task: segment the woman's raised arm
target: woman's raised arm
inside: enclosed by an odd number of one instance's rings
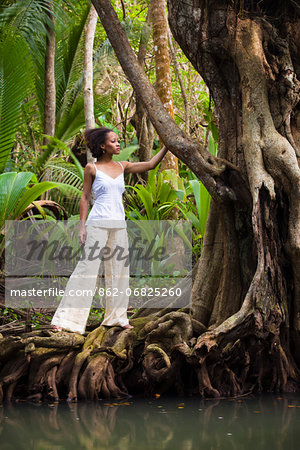
[[[163,158],[167,152],[168,151],[164,145],[161,150],[154,156],[148,161],[142,162],[133,162],[123,161],[124,171],[127,173],[141,173],[150,170],[154,169],[157,165]]]

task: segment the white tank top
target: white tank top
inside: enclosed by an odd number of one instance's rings
[[[95,199],[94,204],[89,214],[86,224],[92,226],[98,226],[108,228],[126,228],[124,207],[123,206],[122,195],[125,189],[124,178],[124,169],[122,164],[118,162],[122,168],[122,172],[118,177],[114,178],[98,169],[94,162],[93,164],[96,170],[95,178],[92,187]]]

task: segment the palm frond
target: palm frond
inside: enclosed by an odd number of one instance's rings
[[[18,124],[20,118],[22,101],[29,93],[33,86],[33,68],[30,57],[22,36],[9,41],[6,39],[0,43],[0,173],[4,171],[7,162],[13,145]]]
[[[66,108],[57,126],[55,136],[62,141],[66,142],[75,135],[79,130],[85,126],[84,108],[84,104],[83,95],[77,98],[69,109]]]
[[[86,5],[82,12],[79,22],[67,27],[60,27],[57,31],[57,48],[56,67],[55,67],[57,83],[56,94],[57,120],[60,122],[63,111],[63,107],[66,100],[66,90],[72,88],[70,81],[71,81],[72,73],[75,69],[76,58],[79,45],[90,8],[90,5]],[[77,73],[74,81],[78,79],[78,70]]]
[[[31,42],[33,34],[37,34],[46,36],[46,26],[53,27],[53,25],[49,17],[52,13],[48,0],[20,0],[9,6],[3,6],[0,11],[0,26],[3,30],[4,26],[9,32],[11,34],[23,35],[27,42]]]
[[[43,151],[37,158],[33,163],[35,173],[39,179],[40,176],[43,172],[45,167],[51,156],[54,152],[56,150],[56,146],[49,142],[45,148],[43,146]]]
[[[41,123],[43,123],[44,111],[44,98],[45,94],[44,90],[45,80],[45,66],[46,44],[46,39],[39,39],[37,36],[37,41],[36,45],[38,49],[32,56],[32,60],[34,65],[35,79],[35,92],[36,98],[41,120]]]
[[[63,219],[67,219],[67,214],[65,210],[61,205],[54,201],[50,200],[36,200],[31,203],[27,208],[25,208],[20,217],[20,218],[29,212],[32,212],[32,210],[37,209],[41,216],[44,220],[47,220],[47,215],[44,209],[48,210],[48,208],[53,215],[58,221],[63,215]],[[32,220],[32,216],[31,214],[31,218]]]
[[[45,171],[45,175],[47,179],[56,182],[60,183],[64,183],[70,186],[72,186],[78,189],[80,193],[82,189],[83,185],[82,179],[75,165],[70,163],[58,161],[59,162],[51,161],[46,165]]]
[[[63,205],[69,216],[79,213],[79,205],[82,192],[83,183],[81,174],[78,171],[77,167],[73,164],[60,161],[50,161],[46,166],[44,175],[47,179],[60,184],[59,188],[49,192],[48,197]]]

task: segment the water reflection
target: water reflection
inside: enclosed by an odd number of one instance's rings
[[[205,401],[197,399],[168,399],[136,400],[128,402],[108,402],[69,404],[64,403],[33,405],[23,403],[19,404],[7,404],[0,408],[0,445],[1,449],[95,449],[180,449],[184,450],[203,449],[281,449],[285,448],[294,449],[299,448],[300,430],[299,426],[300,410],[300,397],[261,396],[257,398],[234,400]]]

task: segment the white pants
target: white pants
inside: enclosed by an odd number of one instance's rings
[[[111,326],[117,325],[124,326],[129,323],[127,316],[127,310],[129,298],[128,292],[129,288],[129,271],[128,240],[126,228],[103,228],[87,226],[87,237],[84,249],[85,257],[79,261],[67,284],[64,295],[54,316],[51,323],[67,330],[83,334],[85,329],[96,286],[98,273],[102,258],[104,260],[105,278],[105,288],[110,295],[106,295],[106,303],[105,314],[102,325]],[[96,244],[97,250],[93,252],[92,249]]]

